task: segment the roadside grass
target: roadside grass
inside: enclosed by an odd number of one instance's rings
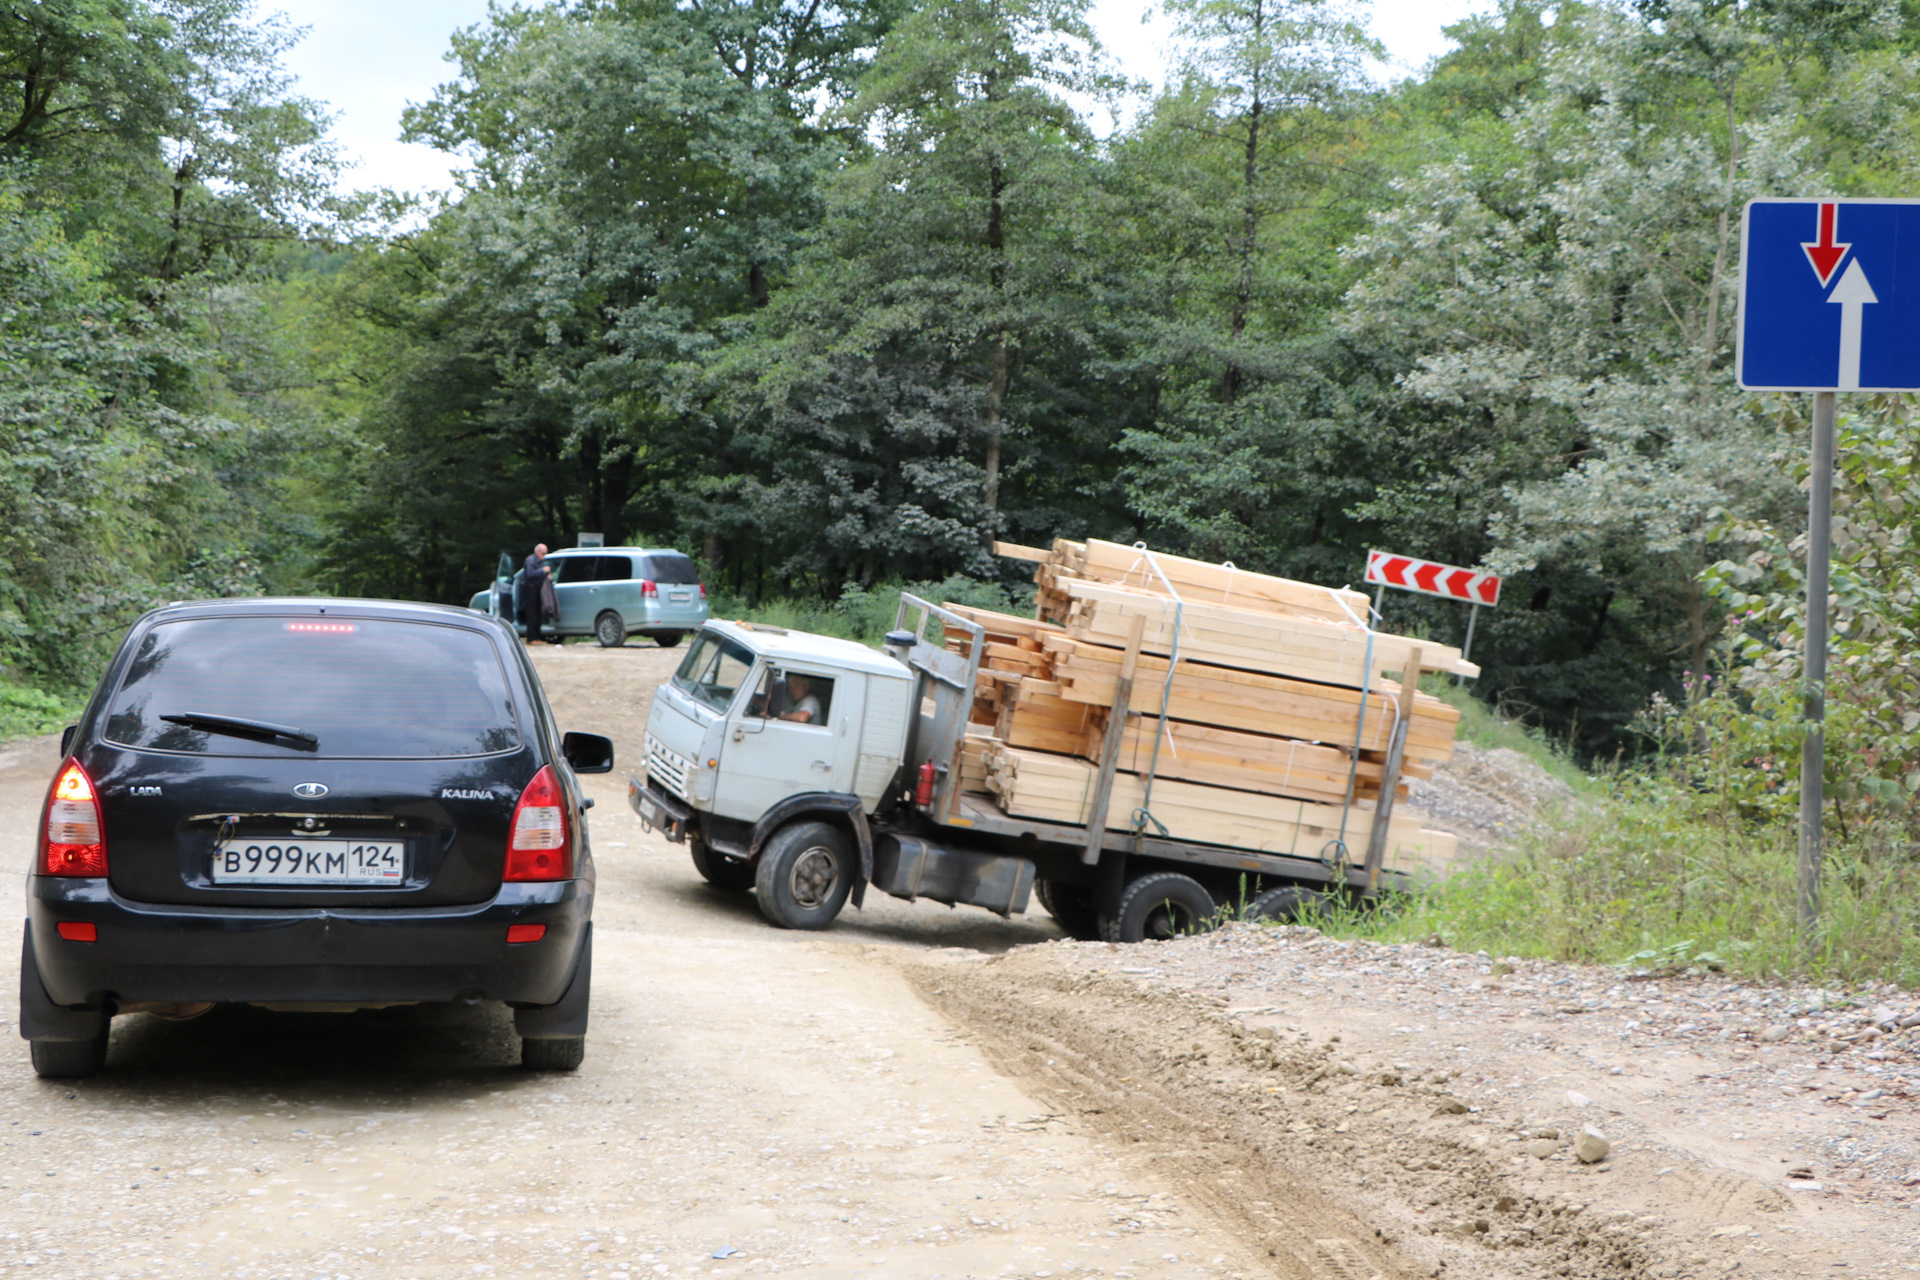
[[[51,692],[0,677],[0,743],[56,731],[77,719],[86,702],[83,694]]]
[[[1509,850],[1466,866],[1423,893],[1396,898],[1373,912],[1339,908],[1308,922],[1336,936],[1391,943],[1439,940],[1454,950],[1619,966],[1652,972],[1719,971],[1770,979],[1797,977],[1854,985],[1890,982],[1906,988],[1920,987],[1920,863],[1907,851],[1874,846],[1858,836],[1834,840],[1823,868],[1818,942],[1804,957],[1797,926],[1797,853],[1794,829],[1778,823],[1743,825],[1714,821],[1690,810],[1691,796],[1676,795],[1671,781],[1643,774],[1595,778],[1590,795],[1521,836]]]
[[[1483,749],[1511,749],[1578,792],[1592,790],[1592,779],[1561,746],[1550,740],[1541,730],[1507,714],[1474,696],[1468,687],[1443,674],[1429,674],[1421,680],[1420,691],[1439,698],[1462,713],[1456,737]]]

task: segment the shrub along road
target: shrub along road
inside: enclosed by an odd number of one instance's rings
[[[594,1021],[585,1067],[570,1077],[522,1073],[505,1011],[483,1007],[301,1016],[226,1009],[180,1025],[141,1015],[118,1019],[106,1073],[68,1086],[34,1080],[20,1042],[0,1062],[0,1275],[381,1277],[807,1274],[826,1276],[1413,1277],[1909,1275],[1915,1266],[1915,1031],[1877,1026],[1912,1009],[1889,993],[1841,1008],[1815,994],[1684,980],[1625,981],[1613,971],[1494,963],[1442,950],[1333,944],[1308,931],[1251,930],[1128,949],[1064,942],[1041,914],[1015,921],[875,896],[824,935],[785,934],[762,923],[750,900],[701,885],[681,849],[644,834],[624,803],[624,776],[639,757],[648,697],[680,654],[637,644],[615,652],[571,644],[534,655],[563,725],[613,735],[622,767],[587,783],[600,881]],[[0,751],[0,805],[15,833],[30,833],[56,762],[51,738]],[[1568,1138],[1591,1122],[1615,1144],[1598,1165],[1574,1160]],[[18,955],[17,916],[0,928],[0,946]]]

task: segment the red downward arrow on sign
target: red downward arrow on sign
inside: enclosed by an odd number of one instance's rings
[[[1437,580],[1440,573],[1444,570],[1445,566],[1434,563],[1425,563],[1414,573],[1414,581],[1421,589],[1431,592],[1438,591]]]
[[[1836,243],[1837,215],[1837,203],[1825,202],[1818,205],[1816,242],[1802,242],[1802,246],[1823,287],[1830,283],[1836,269],[1850,247],[1851,243]]]

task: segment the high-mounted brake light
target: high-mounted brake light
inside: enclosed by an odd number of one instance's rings
[[[644,597],[658,597],[658,588],[655,581],[642,579],[641,582],[641,595]]]
[[[289,622],[285,624],[285,629],[291,632],[308,633],[343,634],[353,633],[358,629],[355,624],[345,623]]]
[[[571,873],[569,833],[563,792],[551,765],[543,766],[524,789],[514,810],[503,878],[507,881],[549,881],[569,878]]]
[[[57,775],[48,799],[42,835],[40,869],[43,874],[67,876],[98,877],[107,875],[107,857],[101,811],[91,779],[77,761],[68,760]]]

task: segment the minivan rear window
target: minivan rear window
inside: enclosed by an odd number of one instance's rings
[[[398,620],[305,615],[301,616],[204,618],[161,623],[145,635],[111,703],[103,735],[108,741],[130,747],[213,756],[281,756],[296,754],[374,758],[434,758],[488,754],[516,749],[520,741],[513,701],[499,655],[488,638],[465,628]],[[313,744],[169,722],[164,717],[221,717],[287,727],[313,736]]]
[[[692,585],[700,582],[697,568],[689,557],[675,553],[654,553],[642,557],[643,571],[641,576],[658,584],[677,585]]]

